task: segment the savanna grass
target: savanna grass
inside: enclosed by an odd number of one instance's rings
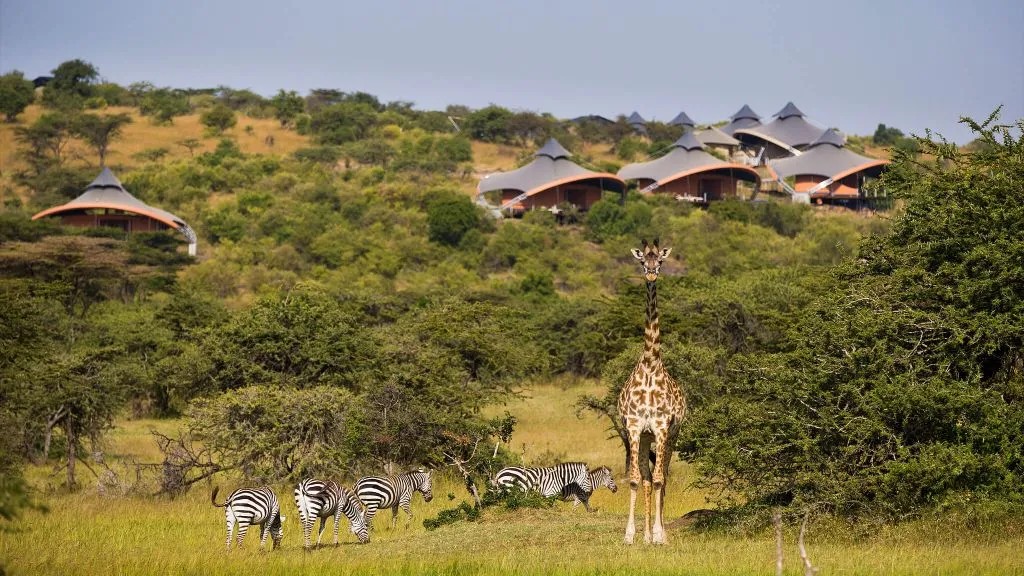
[[[622,475],[622,453],[617,440],[606,440],[605,423],[591,418],[575,419],[571,406],[579,394],[596,391],[593,383],[569,388],[542,386],[531,389],[527,398],[503,406],[520,420],[511,447],[527,446],[527,458],[556,455],[612,466],[621,487],[616,495],[602,489],[593,495],[594,514],[561,502],[550,508],[486,509],[477,521],[459,521],[428,531],[422,521],[470,499],[460,479],[443,477],[434,485],[435,499],[427,504],[417,495],[412,506],[415,518],[407,527],[404,512],[393,529],[387,511],[379,515],[369,545],[358,545],[353,535],[343,530],[340,546],[305,552],[288,485],[276,487],[287,517],[282,549],[260,551],[257,530],[250,531],[243,548],[224,552],[224,511],[209,505],[209,485],[198,486],[179,500],[100,496],[91,488],[72,495],[48,495],[49,513],[28,512],[0,535],[0,562],[11,574],[354,574],[694,574],[774,574],[775,545],[769,529],[747,533],[723,530],[701,532],[678,526],[670,528],[667,546],[625,545],[621,542],[628,502],[628,485]],[[1024,574],[1024,534],[1019,521],[972,528],[938,519],[864,531],[851,529],[838,522],[811,521],[806,547],[820,574]],[[669,521],[704,505],[703,494],[685,487],[692,473],[684,463],[674,463],[666,508]],[[112,437],[112,452],[121,444],[140,457],[153,457],[144,440],[152,424],[167,432],[177,423],[172,421],[124,422]],[[796,545],[798,526],[785,528],[785,574],[803,574]],[[230,478],[217,478],[222,490],[235,487]]]

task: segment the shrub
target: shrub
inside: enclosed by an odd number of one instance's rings
[[[481,217],[479,210],[466,195],[455,192],[441,191],[427,203],[427,221],[429,229],[429,238],[433,241],[450,246],[456,246],[467,232],[472,229],[478,227]]]

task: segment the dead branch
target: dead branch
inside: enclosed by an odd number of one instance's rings
[[[465,480],[467,489],[473,495],[477,508],[482,505],[481,500],[475,482],[473,482],[470,470],[465,465],[472,460],[482,439],[478,438],[474,444],[473,448],[468,458],[464,459],[459,459],[454,454],[446,452],[442,452],[446,459],[450,461],[452,465],[457,467]]]
[[[783,572],[783,540],[781,512],[777,510],[773,512],[772,519],[776,541],[776,576],[782,576]]]
[[[798,547],[800,555],[804,565],[804,572],[805,576],[815,576],[819,570],[813,566],[807,554],[804,541],[806,527],[810,514],[809,510],[804,517],[799,534],[798,541]]]
[[[178,438],[171,438],[155,430],[151,430],[164,457],[163,462],[159,464],[139,465],[160,467],[160,489],[153,495],[167,494],[172,498],[185,492],[194,484],[228,468],[213,461],[211,452],[205,448],[197,448],[194,439],[190,433],[179,432]]]

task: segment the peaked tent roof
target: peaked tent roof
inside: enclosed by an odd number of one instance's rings
[[[824,178],[840,179],[854,173],[869,170],[873,172],[880,172],[880,168],[887,165],[890,161],[871,158],[857,154],[845,148],[845,138],[836,129],[827,130],[799,156],[774,160],[769,163],[769,168],[779,177],[807,175],[820,176]]]
[[[833,128],[827,129],[813,142],[808,146],[808,150],[822,144],[829,144],[838,147],[844,147],[846,142],[846,137],[837,130]]]
[[[645,125],[646,121],[638,112],[634,111],[627,119],[627,123],[631,125]]]
[[[535,159],[531,163],[514,170],[492,174],[482,179],[478,185],[478,194],[498,190],[517,190],[528,197],[561,184],[594,179],[606,189],[622,193],[625,187],[624,182],[614,174],[596,172],[583,168],[570,160],[571,154],[552,137],[545,145],[534,154]]]
[[[695,126],[695,122],[682,110],[676,117],[669,122],[670,125],[677,126],[684,126],[692,128]]]
[[[721,131],[727,135],[732,136],[736,130],[761,125],[760,116],[755,113],[748,105],[744,104],[740,110],[730,117],[730,122],[721,128]]]
[[[565,158],[569,158],[573,155],[556,140],[554,138],[550,138],[538,151],[534,153],[534,157],[542,156],[546,156],[553,159]]]
[[[752,110],[748,105],[744,104],[735,114],[730,117],[731,120],[747,119],[751,119],[760,121],[761,117]]]
[[[774,116],[780,119],[785,119],[794,116],[803,117],[804,115],[795,105],[791,100],[780,111],[773,115]]]
[[[631,164],[623,167],[617,174],[624,180],[646,179],[655,181],[659,186],[671,181],[696,173],[724,169],[732,170],[738,178],[754,182],[760,177],[752,167],[722,161],[703,150],[704,146],[692,132],[686,132],[673,144],[670,152],[660,158],[650,161]]]
[[[824,130],[806,121],[803,114],[791,101],[782,110],[775,114],[776,119],[767,124],[735,130],[732,134],[740,140],[761,139],[778,145],[791,151],[807,145],[816,140]]]
[[[188,236],[193,233],[187,224],[180,218],[166,211],[149,206],[129,193],[109,168],[105,167],[94,181],[88,185],[83,193],[79,196],[65,204],[42,211],[32,216],[33,220],[48,216],[70,211],[98,208],[115,209],[146,216],[161,222],[174,229],[181,230]]]
[[[705,146],[709,145],[732,146],[739,146],[741,142],[719,129],[711,126],[710,128],[696,132],[695,135]]]

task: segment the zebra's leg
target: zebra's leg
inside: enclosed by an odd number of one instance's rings
[[[630,488],[629,510],[627,524],[624,537],[624,543],[629,544],[633,544],[636,532],[635,521],[635,508],[637,493],[641,479],[639,467],[640,436],[640,432],[632,427],[626,426],[629,433],[629,467],[628,471]]]
[[[406,528],[410,527],[413,516],[411,510],[411,501],[407,501],[402,504],[402,507],[405,512],[407,516]]]
[[[226,529],[227,533],[226,540],[226,550],[230,552],[233,532],[234,528],[235,520],[233,514],[228,507],[225,514],[226,518]]]
[[[368,531],[372,529],[371,522],[377,511],[377,504],[367,504],[364,514],[364,520]]]
[[[261,550],[265,548],[265,543],[270,531],[271,520],[269,518],[259,525],[260,529],[260,548]]]
[[[391,528],[394,530],[397,524],[397,519],[399,504],[396,503],[395,505],[391,507],[392,514],[391,523]]]
[[[300,518],[303,534],[304,550],[310,550],[312,546],[311,539],[311,534],[314,520],[304,514],[299,514],[303,517]]]
[[[324,531],[326,523],[326,517],[320,517],[320,524],[319,528],[317,541],[316,545],[319,549],[320,545],[323,531]]]
[[[249,527],[249,523],[236,518],[238,524],[237,537],[236,547],[241,548],[246,534]]]
[[[339,543],[339,527],[340,519],[342,512],[342,504],[340,503],[336,506],[336,510],[334,515],[333,536],[333,545],[338,547]]]

